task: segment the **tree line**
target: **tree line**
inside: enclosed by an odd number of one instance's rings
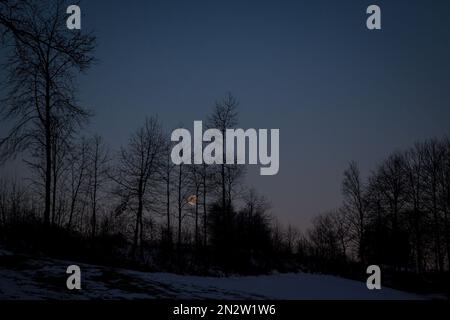
[[[343,201],[341,208],[329,213],[321,215],[314,220],[312,228],[309,232],[309,242],[303,249],[309,246],[314,253],[327,259],[338,260],[352,259],[366,265],[375,264],[388,266],[394,270],[420,273],[425,272],[449,272],[450,239],[450,139],[445,137],[416,143],[410,148],[404,151],[394,152],[377,166],[366,179],[363,179],[357,164],[352,161],[345,172],[342,185]]]
[[[1,115],[9,130],[7,136],[0,140],[0,159],[3,163],[22,153],[30,170],[28,179],[0,179],[0,240],[38,251],[51,249],[58,253],[70,251],[74,256],[120,261],[137,261],[145,265],[168,269],[206,271],[216,268],[224,272],[258,273],[272,270],[289,271],[303,270],[339,272],[376,263],[396,272],[447,272],[449,268],[450,242],[450,138],[434,139],[417,143],[408,150],[394,153],[381,163],[364,180],[356,163],[352,162],[344,173],[342,187],[343,202],[340,208],[316,217],[305,233],[292,226],[282,227],[271,213],[270,201],[245,183],[245,165],[173,165],[170,156],[172,143],[161,121],[155,116],[148,117],[120,150],[112,150],[101,136],[86,137],[81,133],[92,113],[77,100],[76,79],[79,73],[86,72],[94,62],[95,36],[83,31],[68,31],[65,26],[64,1],[24,1],[0,0],[0,32],[2,49],[9,54],[5,67],[7,75],[2,86]],[[217,128],[224,134],[226,129],[236,127],[238,120],[238,100],[228,93],[216,102],[205,122],[211,128]]]
[[[269,220],[266,216],[268,207],[254,190],[245,190],[243,183],[245,168],[235,165],[173,165],[170,159],[171,142],[158,117],[150,117],[130,136],[128,144],[117,151],[112,151],[100,136],[84,137],[82,132],[93,113],[77,99],[76,80],[79,73],[85,72],[93,65],[96,39],[92,34],[79,30],[68,31],[65,24],[65,4],[64,0],[50,1],[28,1],[2,0],[0,4],[1,45],[7,54],[1,111],[3,122],[9,128],[7,136],[0,140],[0,159],[3,163],[21,154],[32,175],[23,182],[2,180],[1,223],[3,237],[37,245],[37,238],[47,238],[46,246],[64,245],[63,237],[74,236],[66,242],[84,239],[91,249],[105,245],[99,238],[114,235],[108,243],[119,241],[133,260],[148,260],[154,243],[165,250],[156,250],[168,260],[175,256],[179,266],[184,264],[182,257],[188,250],[209,252],[204,257],[213,255],[228,265],[241,237],[233,236],[234,232],[251,232],[236,223],[248,222],[269,238]],[[230,93],[219,100],[207,120],[209,126],[218,129],[223,133],[237,124],[237,101]],[[237,200],[242,202],[242,208],[236,209]],[[41,234],[35,234],[37,225]]]

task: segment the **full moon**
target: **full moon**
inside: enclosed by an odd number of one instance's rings
[[[188,204],[192,206],[196,205],[197,201],[197,199],[196,195],[192,195],[190,196],[189,196],[187,200]]]

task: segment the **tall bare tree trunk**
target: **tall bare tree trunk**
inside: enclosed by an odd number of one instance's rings
[[[78,177],[78,179],[76,184],[75,189],[72,190],[72,197],[70,207],[69,221],[67,227],[69,229],[70,229],[72,224],[73,216],[75,209],[76,202],[78,197],[78,195],[83,178],[85,167],[84,163],[84,159],[83,157],[82,164]],[[82,151],[84,154],[84,149]]]
[[[45,103],[45,143],[46,159],[45,182],[45,198],[44,221],[44,225],[49,227],[50,223],[51,197],[51,176],[52,164],[51,133],[51,127],[50,96],[50,81],[48,73],[47,76],[46,82]]]
[[[203,163],[203,230],[203,244],[206,249],[207,243],[207,214],[206,195],[206,165],[207,164]]]
[[[199,226],[198,222],[199,218],[199,207],[198,203],[199,199],[199,186],[196,187],[196,191],[195,214],[195,244],[197,249],[199,246]]]
[[[97,163],[95,164],[94,173],[94,185],[93,189],[92,208],[92,221],[91,219],[92,225],[92,238],[95,238],[96,234],[97,222]]]
[[[433,222],[434,228],[435,252],[435,261],[436,267],[439,272],[441,272],[443,268],[443,262],[441,248],[441,244],[440,225],[439,216],[437,206],[437,194],[435,182],[433,180],[432,185],[432,202]]]
[[[11,55],[5,70],[11,75],[5,85],[10,88],[6,106],[11,115],[15,115],[16,120],[21,130],[12,129],[8,140],[14,144],[14,148],[10,148],[0,145],[2,149],[6,148],[8,157],[16,154],[18,150],[25,149],[32,152],[36,152],[39,162],[38,169],[43,176],[44,194],[44,203],[43,222],[46,227],[51,224],[52,202],[52,144],[54,125],[57,121],[62,121],[66,124],[81,124],[88,116],[87,111],[77,105],[74,93],[74,77],[77,72],[86,70],[94,59],[91,54],[95,44],[95,38],[78,32],[67,32],[66,21],[66,11],[62,10],[63,2],[59,1],[0,1],[5,6],[0,18],[2,39],[6,40],[6,45],[13,48],[17,54]],[[57,112],[52,112],[54,101],[58,102]],[[21,103],[10,103],[19,98]],[[21,66],[19,72],[16,66]],[[54,216],[57,210],[53,210]]]
[[[139,213],[137,213],[136,216],[136,220],[134,234],[133,240],[132,253],[132,258],[135,258],[135,256],[138,244],[139,225]]]
[[[181,248],[181,236],[182,228],[181,230],[182,218],[182,196],[181,192],[182,182],[182,164],[180,164],[179,167],[179,172],[178,191],[178,231],[177,248],[179,252]]]
[[[56,207],[57,183],[57,161],[56,159],[58,150],[57,149],[56,140],[55,142],[56,136],[54,136],[53,139],[55,143],[53,146],[52,151],[53,156],[52,163],[52,170],[53,178],[52,176],[53,181],[52,196],[52,200],[51,219],[51,224],[55,226],[56,216]]]
[[[139,229],[142,227],[141,220],[141,218],[143,210],[143,199],[142,190],[140,186],[138,193],[138,209],[136,215],[136,222],[134,236],[132,251],[132,255],[134,259],[136,257],[136,253],[139,245],[139,241],[141,238],[141,232],[143,232]]]
[[[166,204],[167,224],[167,241],[170,247],[172,244],[172,234],[171,229],[170,210],[170,166],[170,162],[167,163],[168,167],[166,179]]]
[[[143,211],[141,208],[141,212],[139,216],[139,227],[140,225],[139,232],[139,242],[140,254],[141,260],[144,256],[144,248],[143,244],[144,244],[143,221]]]

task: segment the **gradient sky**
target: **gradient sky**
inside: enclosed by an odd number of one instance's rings
[[[91,0],[82,2],[82,28],[93,31],[98,38],[97,63],[85,76],[80,77],[80,98],[96,113],[87,131],[101,134],[113,149],[127,143],[128,135],[141,125],[145,116],[157,114],[169,129],[181,123],[191,126],[194,120],[202,120],[211,111],[215,100],[230,91],[239,99],[239,128],[280,128],[280,173],[275,177],[260,177],[258,167],[251,168],[247,181],[271,199],[274,213],[285,223],[292,223],[305,228],[313,215],[340,206],[342,174],[350,160],[358,161],[365,175],[390,152],[410,146],[415,141],[450,133],[450,1],[378,1],[347,0],[273,1],[228,0],[224,1],[110,1]],[[382,9],[382,31],[366,30],[366,7],[377,3]]]

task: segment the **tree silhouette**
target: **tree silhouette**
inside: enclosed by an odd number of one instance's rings
[[[6,84],[9,89],[6,99],[2,102],[4,119],[15,120],[15,124],[11,129],[8,136],[0,141],[1,157],[4,160],[20,151],[30,149],[43,149],[45,194],[44,223],[50,225],[52,179],[56,176],[52,173],[54,153],[52,144],[57,133],[58,128],[63,127],[72,130],[83,123],[89,114],[84,108],[78,105],[75,97],[74,78],[77,73],[87,70],[93,61],[92,53],[95,43],[95,38],[79,31],[73,32],[67,32],[63,2],[64,1],[43,1],[7,2],[1,2],[0,23],[3,27],[4,39],[12,48],[7,64],[8,75]]]
[[[119,163],[115,173],[112,178],[117,184],[117,194],[121,197],[122,207],[122,211],[130,210],[135,213],[135,228],[133,240],[132,256],[135,256],[139,243],[141,246],[141,254],[142,252],[142,244],[144,239],[143,220],[144,209],[150,207],[153,201],[152,196],[152,184],[157,180],[159,167],[161,169],[161,162],[166,160],[162,158],[164,147],[164,141],[161,126],[157,118],[147,118],[143,126],[133,134],[127,147],[122,149],[119,155]]]
[[[357,243],[359,260],[364,261],[365,255],[364,249],[365,243],[364,232],[365,234],[366,205],[365,192],[363,184],[361,180],[359,168],[355,162],[351,162],[348,169],[344,173],[344,179],[342,184],[342,188],[344,197],[344,210],[348,215],[353,227],[352,231],[354,232]]]

